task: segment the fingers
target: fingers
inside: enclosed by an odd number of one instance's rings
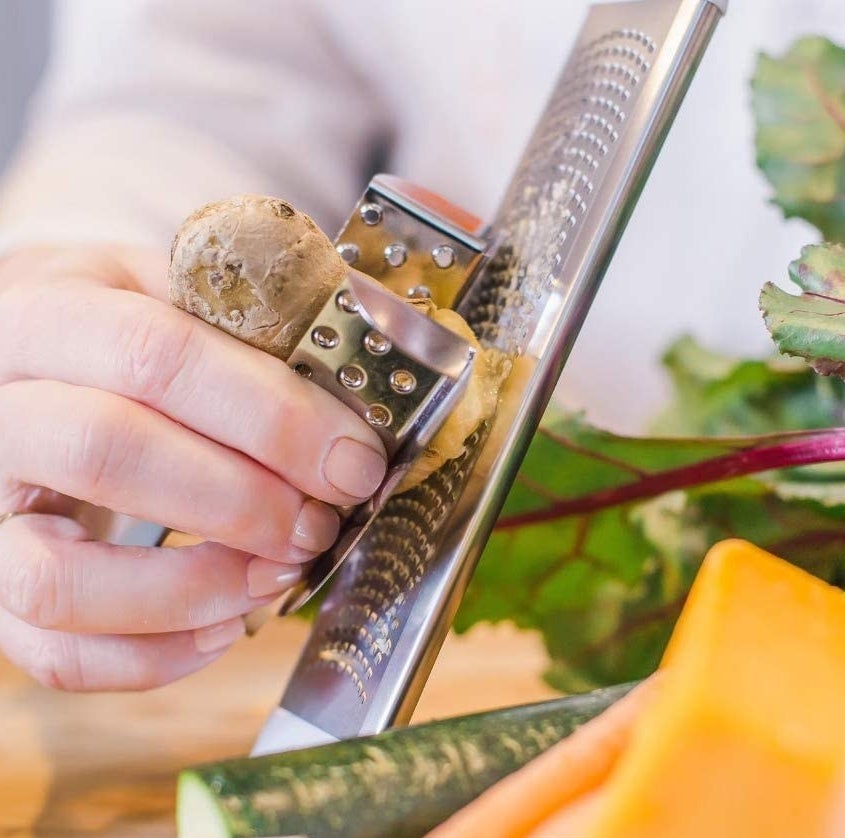
[[[187,532],[277,561],[302,560],[302,551],[313,553],[329,548],[338,532],[338,516],[332,508],[310,499],[255,461],[189,430],[150,409],[111,393],[49,381],[26,381],[0,386],[0,463],[6,479],[49,488],[75,498]]]
[[[80,280],[100,286],[138,291],[161,300],[168,300],[168,262],[165,254],[153,249],[134,246],[85,244],[56,246],[42,245],[28,246],[4,255],[0,263],[2,274],[0,293],[16,285],[22,285],[32,288],[39,284],[40,279],[48,279],[50,285],[69,280],[76,281]]]
[[[166,293],[165,264],[140,252],[40,249],[5,259],[0,267],[0,428],[0,496],[16,500],[2,509],[32,508],[33,490],[51,501],[34,507],[52,512],[77,499],[197,534],[214,542],[183,549],[129,548],[91,542],[80,525],[52,514],[22,516],[7,521],[0,532],[0,649],[44,684],[71,690],[146,689],[180,678],[216,659],[243,631],[242,614],[270,601],[299,577],[300,570],[284,562],[301,562],[332,544],[337,534],[337,513],[309,495],[336,504],[354,503],[373,493],[384,473],[384,453],[376,434],[345,407],[274,360],[161,303]]]
[[[196,671],[217,659],[243,632],[243,621],[239,619],[196,631],[138,636],[70,634],[33,627],[0,608],[0,648],[10,660],[46,686],[74,691],[144,690],[161,686]]]
[[[52,379],[120,394],[149,406],[202,435],[247,455],[307,494],[335,505],[350,505],[371,496],[385,475],[384,449],[377,435],[354,413],[317,386],[301,378],[280,361],[243,344],[195,318],[141,294],[80,283],[68,282],[30,287],[21,285],[7,293],[2,311],[3,321],[11,326],[0,333],[0,383],[28,379]]]
[[[183,548],[148,548],[120,547],[88,540],[84,528],[69,519],[46,515],[25,515],[6,521],[0,532],[0,606],[18,618],[36,627],[89,634],[146,634],[184,631],[214,626],[240,616],[271,601],[300,578],[302,565],[288,565],[248,555],[211,542]]]

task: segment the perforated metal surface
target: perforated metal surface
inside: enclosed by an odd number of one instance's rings
[[[456,382],[471,358],[468,344],[456,336],[437,328],[455,344],[446,355],[451,364],[448,370],[437,369],[434,358],[427,364],[403,351],[401,345],[394,345],[365,315],[353,292],[350,276],[345,279],[315,318],[313,325],[292,352],[288,362],[294,369],[340,399],[369,423],[380,436],[389,455],[394,456],[398,448],[412,432],[429,403],[443,397]],[[397,324],[404,329],[434,326],[430,320],[372,282],[372,292],[383,295],[385,306],[396,307],[405,318]],[[408,380],[409,387],[406,393],[395,386],[396,374]],[[381,422],[379,414],[373,415],[374,408],[381,408],[384,418]]]
[[[366,549],[356,550],[341,569],[320,612],[316,625],[299,665],[299,674],[291,680],[285,695],[285,707],[308,706],[311,722],[330,731],[349,723],[350,717],[363,717],[403,633],[408,627],[421,585],[430,569],[435,543],[432,536],[440,530],[453,508],[467,473],[478,453],[482,432],[469,439],[465,456],[449,462],[419,486],[390,500],[366,538]]]
[[[589,216],[630,113],[654,62],[657,40],[639,28],[619,28],[603,33],[577,48],[557,85],[555,93],[533,137],[493,225],[503,236],[502,243],[475,295],[463,306],[463,312],[482,341],[510,353],[524,352],[532,333],[543,325],[541,313],[544,301],[562,279],[569,243]]]
[[[392,499],[339,575],[315,623],[313,632],[281,703],[283,707],[340,738],[378,730],[408,718],[496,516],[671,119],[720,14],[708,0],[643,0],[635,3],[606,4],[593,8],[492,226],[501,244],[459,307],[483,343],[520,359],[492,427],[481,428],[468,442],[466,455],[447,465],[412,492]]]
[[[347,553],[364,536],[374,517],[402,478],[406,467],[416,458],[453,409],[470,376],[475,350],[467,341],[438,324],[369,277],[352,269],[327,301],[287,361],[295,370],[337,397],[372,426],[383,441],[390,463],[389,471],[375,496],[343,517],[337,542],[311,562],[303,579],[282,595],[279,605],[282,614],[300,608],[319,590],[344,561]]]

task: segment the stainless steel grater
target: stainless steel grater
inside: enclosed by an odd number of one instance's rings
[[[471,373],[474,352],[465,341],[418,313],[396,293],[424,304],[428,299],[449,307],[483,261],[487,250],[481,221],[431,192],[395,177],[382,175],[373,179],[340,232],[335,246],[348,264],[363,267],[366,275],[352,268],[345,282],[316,318],[287,362],[293,367],[342,400],[379,432],[391,463],[386,478],[373,498],[353,511],[345,520],[336,544],[313,561],[304,580],[282,596],[276,606],[282,615],[296,610],[309,600],[345,560],[390,497],[409,466],[441,426],[461,394]],[[336,359],[331,356],[344,347],[353,347]]]
[[[414,311],[412,305],[453,307],[490,252],[482,220],[428,190],[394,176],[378,175],[371,181],[336,239],[336,248],[348,264],[363,267],[366,275],[352,268],[345,282],[316,318],[287,363],[341,399],[380,432],[390,460],[388,474],[373,498],[349,514],[334,545],[314,560],[304,581],[280,597],[275,606],[281,616],[295,611],[314,595],[353,551],[401,481],[411,463],[433,437],[461,395],[471,373],[474,350],[457,337]],[[360,348],[356,356],[348,352],[333,360],[336,344]],[[250,630],[264,616],[249,615]],[[389,420],[382,426],[380,416]]]
[[[337,239],[337,249],[346,261],[399,294],[428,293],[439,307],[452,308],[469,279],[481,266],[490,248],[486,227],[481,220],[432,192],[394,176],[380,175],[373,179],[343,227]]]
[[[278,708],[272,713],[255,746],[254,754],[291,749],[378,731],[408,721],[478,559],[621,234],[704,50],[727,4],[727,0],[640,0],[597,5],[592,8],[486,237],[491,246],[490,260],[479,266],[460,295],[458,307],[484,345],[497,348],[515,360],[495,419],[469,438],[464,456],[447,464],[416,489],[390,498],[338,572]]]
[[[367,276],[352,269],[320,311],[286,362],[297,372],[337,397],[365,420],[382,438],[390,463],[386,477],[374,497],[351,512],[343,521],[337,543],[310,563],[305,579],[281,597],[280,606],[283,614],[302,606],[330,577],[363,536],[410,466],[451,412],[470,375],[475,351],[470,345]]]

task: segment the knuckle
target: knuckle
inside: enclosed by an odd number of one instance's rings
[[[77,635],[44,632],[44,640],[37,644],[26,666],[30,675],[41,684],[49,688],[69,692],[85,692],[109,690],[148,690],[164,685],[168,680],[156,655],[149,655],[134,649],[125,648],[121,650],[119,662],[110,655],[103,656],[98,648],[97,639]]]
[[[100,403],[83,418],[81,433],[70,435],[65,467],[87,490],[90,500],[107,502],[125,477],[132,473],[142,455],[140,449],[143,443],[137,433],[125,407]]]
[[[20,619],[36,627],[47,629],[61,628],[71,621],[72,595],[65,596],[65,586],[60,582],[57,562],[50,556],[36,554],[19,558],[11,570],[7,586],[5,599],[8,610]]]
[[[247,503],[235,502],[228,504],[221,517],[220,522],[227,533],[236,533],[251,532],[258,519],[258,514]],[[247,487],[253,491],[244,493],[239,497],[244,498],[257,497],[257,492],[251,487]]]
[[[135,319],[128,328],[121,357],[121,375],[125,390],[146,403],[158,403],[166,399],[173,386],[188,363],[192,353],[195,330],[184,318],[171,316],[168,311],[163,317],[161,312],[149,312]]]
[[[35,651],[27,672],[40,684],[52,689],[70,692],[83,692],[93,689],[95,685],[91,684],[80,656],[80,651],[77,639],[71,636],[51,635],[44,640]]]
[[[295,517],[301,505],[303,496],[291,486],[273,481],[269,483],[260,477],[250,473],[244,468],[239,475],[232,475],[231,483],[232,489],[226,493],[229,499],[224,508],[218,508],[218,525],[223,543],[236,544],[246,534],[275,539],[285,539],[280,543],[285,544],[290,536]],[[273,514],[268,516],[268,509],[273,509]]]

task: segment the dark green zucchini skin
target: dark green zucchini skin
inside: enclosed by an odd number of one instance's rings
[[[209,764],[182,772],[205,784],[219,804],[233,838],[294,835],[312,838],[416,838],[424,835],[495,782],[515,770],[621,698],[633,685],[623,685],[534,704],[443,720],[366,737],[288,753]]]

